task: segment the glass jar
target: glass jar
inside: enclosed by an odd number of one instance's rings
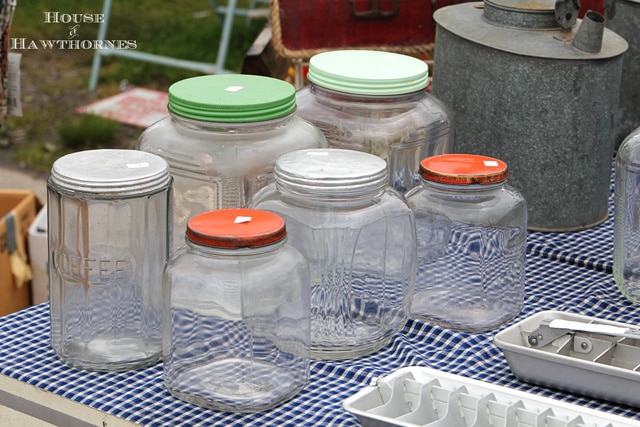
[[[407,193],[407,199],[415,214],[418,243],[418,265],[415,290],[410,314],[448,328],[472,332],[479,332],[495,329],[515,317],[522,309],[524,297],[526,250],[527,205],[521,194],[507,184],[508,168],[504,161],[480,155],[450,154],[425,158],[421,163],[421,185]]]
[[[63,362],[79,368],[101,371],[122,371],[154,364],[162,355],[162,269],[168,256],[168,235],[170,231],[170,192],[171,178],[167,163],[158,156],[133,150],[89,150],[66,155],[54,162],[48,182],[48,246],[51,325],[51,344],[54,351]]]
[[[284,219],[272,213],[247,209],[223,209],[195,215],[187,224],[186,245],[177,250],[165,267],[164,290],[166,297],[164,347],[164,382],[169,391],[178,398],[200,406],[226,411],[250,412],[268,409],[292,397],[307,383],[309,376],[309,320],[310,312],[309,275],[306,259],[288,243]]]
[[[160,155],[169,163],[174,181],[174,196],[173,207],[174,229],[172,240],[181,243],[188,219],[198,213],[223,208],[245,207],[250,197],[271,180],[274,161],[279,155],[296,149],[326,147],[327,143],[320,130],[296,116],[295,90],[291,84],[274,78],[251,75],[226,74],[193,77],[175,83],[169,87],[168,115],[145,130],[139,138],[137,149]]]
[[[426,91],[428,83],[428,67],[425,62],[409,56],[387,52],[360,50],[342,50],[317,54],[310,59],[308,77],[310,85],[299,89],[297,93],[298,115],[314,124],[324,133],[331,148],[351,149],[376,155],[387,161],[390,169],[389,184],[402,193],[419,183],[419,164],[424,157],[452,152],[454,136],[452,117],[447,107],[438,99]]]
[[[388,186],[388,169],[385,161],[373,155],[350,150],[332,149],[308,149],[285,154],[278,159],[274,171],[275,181],[256,194],[249,205],[276,213],[285,219],[291,243],[302,252],[309,264],[311,275],[311,357],[319,359],[342,359],[369,354],[386,345],[392,336],[403,328],[408,317],[415,276],[415,225],[412,212],[402,195]]]
[[[616,284],[624,296],[636,304],[640,303],[640,128],[637,128],[624,139],[617,152],[615,168],[614,219],[614,247],[613,272]]]

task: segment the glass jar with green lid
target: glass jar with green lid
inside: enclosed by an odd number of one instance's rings
[[[428,66],[424,61],[410,56],[388,52],[365,50],[341,50],[317,54],[310,59],[308,77],[310,85],[299,89],[297,93],[298,115],[312,122],[324,133],[330,147],[361,151],[376,155],[386,160],[390,168],[390,184],[397,190],[405,192],[419,183],[419,164],[424,157],[452,152],[454,135],[452,117],[447,108],[441,101],[426,91],[429,79]]]
[[[270,181],[275,160],[281,154],[299,149],[327,147],[326,139],[316,127],[296,115],[295,89],[287,82],[263,76],[226,74],[201,76],[178,81],[169,87],[168,115],[146,129],[138,139],[137,149],[161,156],[168,162],[173,178],[173,242],[181,242],[188,219],[198,213],[223,208],[243,208],[251,196]]]

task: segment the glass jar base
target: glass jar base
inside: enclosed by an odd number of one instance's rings
[[[342,360],[355,358],[371,354],[379,350],[384,347],[390,342],[390,338],[385,338],[383,339],[366,345],[341,347],[337,346],[332,347],[328,346],[315,346],[312,344],[310,348],[310,355],[312,359],[319,360]]]
[[[131,338],[116,339],[97,338],[88,342],[80,342],[76,341],[67,343],[64,347],[64,351],[58,355],[62,362],[72,367],[94,371],[120,372],[142,368],[153,365],[162,358],[161,342],[154,345],[144,344],[140,340]]]
[[[503,315],[499,317],[495,317],[495,313],[489,313],[479,310],[466,309],[465,311],[458,314],[464,314],[464,317],[454,317],[450,311],[443,315],[440,313],[411,313],[411,317],[432,323],[444,328],[450,329],[462,332],[477,333],[489,332],[497,329],[513,319],[519,312]]]
[[[305,373],[287,366],[279,366],[269,363],[263,363],[245,359],[227,359],[200,365],[181,372],[172,378],[168,380],[165,367],[165,385],[171,394],[182,400],[201,407],[217,410],[233,412],[255,412],[269,409],[288,400],[298,393],[307,382]]]

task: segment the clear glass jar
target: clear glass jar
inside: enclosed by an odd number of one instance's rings
[[[613,274],[617,285],[624,296],[634,303],[640,303],[640,128],[637,128],[624,139],[617,152],[615,168],[614,219],[614,245]]]
[[[447,154],[424,159],[421,163],[421,185],[407,193],[407,199],[415,214],[418,242],[418,265],[415,290],[411,310],[412,317],[421,318],[448,328],[472,332],[479,332],[495,329],[515,317],[522,309],[524,297],[527,223],[527,205],[521,194],[507,184],[508,166],[500,160],[485,156],[461,154]]]
[[[170,192],[171,178],[167,163],[158,156],[133,150],[89,150],[63,156],[54,162],[48,182],[48,246],[51,325],[51,344],[54,351],[63,362],[76,367],[100,371],[122,371],[154,364],[162,355],[162,269],[168,256],[168,235],[170,231]]]
[[[165,267],[164,288],[166,297],[164,347],[164,382],[169,391],[178,398],[200,406],[226,411],[247,412],[266,410],[294,396],[307,383],[309,376],[309,327],[310,306],[309,275],[306,259],[288,242],[284,219],[272,213],[247,209],[222,209],[196,215],[187,223],[186,245],[178,249]]]
[[[426,91],[428,83],[428,67],[424,61],[408,56],[394,53],[362,50],[342,50],[317,54],[310,59],[308,77],[310,84],[297,91],[298,115],[313,123],[324,133],[331,148],[350,149],[377,155],[389,163],[389,183],[402,194],[419,183],[419,163],[425,157],[452,152],[454,135],[451,113],[441,101]]]
[[[263,76],[229,74],[194,77],[174,83],[169,89],[168,115],[145,130],[139,138],[137,149],[160,155],[169,163],[174,180],[174,198],[173,207],[174,229],[172,240],[181,243],[188,219],[198,213],[223,208],[245,207],[250,197],[271,180],[274,161],[281,154],[298,149],[326,147],[327,141],[318,129],[296,115],[295,90],[292,85],[280,80]]]
[[[392,336],[403,328],[408,317],[415,276],[415,225],[412,212],[402,195],[388,186],[388,169],[385,161],[373,155],[351,150],[329,149],[310,149],[284,154],[277,160],[274,172],[275,181],[256,194],[249,205],[276,213],[285,219],[291,243],[302,252],[309,263],[311,275],[311,357],[321,359],[341,359],[360,356],[374,352],[387,344]]]

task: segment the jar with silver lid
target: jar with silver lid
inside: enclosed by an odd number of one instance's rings
[[[407,199],[415,214],[418,245],[418,265],[415,290],[410,315],[450,328],[471,332],[489,331],[498,327],[515,317],[522,309],[524,298],[526,251],[527,205],[521,194],[507,184],[508,168],[502,160],[479,155],[449,154],[426,158],[421,163],[421,185],[407,193]]]
[[[134,150],[89,150],[66,155],[54,162],[48,182],[48,232],[51,332],[51,345],[57,356],[67,364],[84,369],[102,371],[122,371],[147,366],[159,360],[162,353],[162,269],[168,256],[168,237],[171,222],[169,209],[171,180],[168,164],[159,156]]]
[[[451,114],[445,104],[426,91],[428,84],[428,67],[425,62],[413,57],[396,53],[366,50],[340,50],[317,54],[310,59],[308,77],[310,85],[299,89],[297,93],[298,114],[317,126],[324,134],[331,148],[350,149],[377,155],[389,163],[389,184],[403,193],[419,183],[419,163],[423,158],[434,155],[448,153],[453,150],[454,131]]]
[[[311,357],[319,359],[343,359],[369,354],[385,346],[395,334],[403,328],[408,317],[415,276],[415,225],[412,212],[403,196],[388,185],[388,169],[385,161],[374,155],[351,150],[331,149],[308,149],[285,154],[278,158],[274,171],[274,182],[256,194],[249,204],[254,207],[276,213],[285,219],[291,242],[307,259],[311,274]]]
[[[281,154],[298,149],[327,147],[326,139],[317,128],[296,115],[295,89],[291,84],[274,78],[252,75],[225,74],[201,76],[185,79],[172,84],[169,89],[168,115],[145,130],[139,138],[137,149],[160,155],[169,163],[174,181],[174,199],[173,206],[174,228],[173,241],[183,243],[183,235],[188,219],[196,214],[216,209],[245,207],[251,196],[271,180],[275,159]]]
[[[164,279],[165,303],[164,382],[169,391],[180,399],[201,406],[225,411],[250,412],[268,409],[292,397],[307,383],[309,375],[309,274],[306,260],[288,241],[284,220],[274,213],[248,209],[222,209],[195,215],[188,223],[186,231],[186,245],[179,248],[166,265]]]

